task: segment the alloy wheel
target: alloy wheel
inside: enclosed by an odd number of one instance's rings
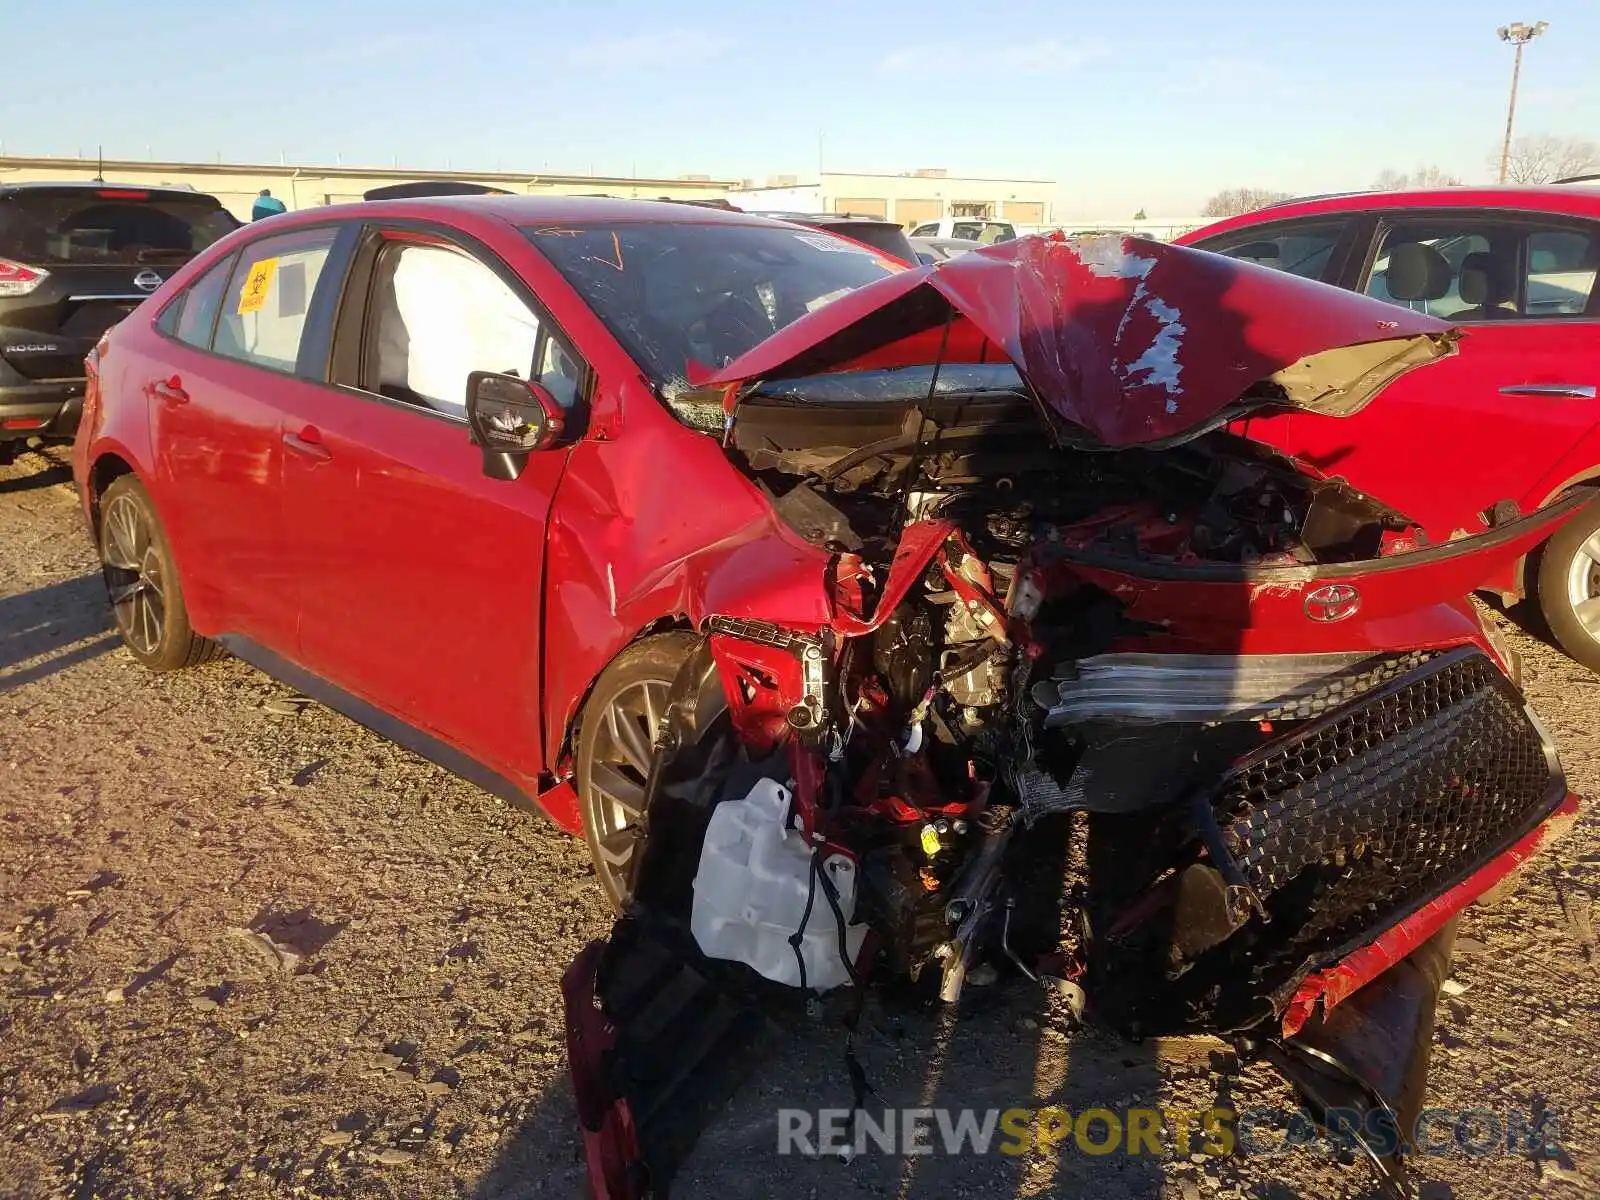
[[[1600,530],[1584,541],[1573,556],[1567,571],[1567,599],[1576,618],[1592,638],[1600,642]]]
[[[144,656],[153,656],[159,651],[164,633],[166,614],[165,578],[145,514],[130,496],[117,496],[103,513],[102,548],[102,569],[117,625],[128,645]]]
[[[607,890],[618,897],[625,891],[628,866],[642,838],[640,820],[643,814],[645,789],[655,744],[668,703],[670,683],[664,679],[647,679],[634,682],[618,691],[598,716],[600,724],[588,775],[594,795],[591,809],[600,868],[608,874]]]

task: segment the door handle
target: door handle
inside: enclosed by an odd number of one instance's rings
[[[1528,383],[1501,387],[1499,390],[1501,395],[1540,397],[1595,399],[1597,395],[1597,385],[1589,385],[1558,383]]]
[[[166,379],[154,381],[147,386],[147,393],[153,397],[158,397],[172,407],[189,402],[190,396],[184,388],[178,375],[173,375]]]
[[[321,436],[314,426],[307,425],[297,433],[285,433],[282,438],[283,443],[287,449],[303,457],[317,462],[328,461],[332,458],[331,452],[321,443]]]

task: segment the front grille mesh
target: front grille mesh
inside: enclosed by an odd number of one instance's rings
[[[1235,866],[1272,918],[1293,921],[1292,954],[1332,948],[1446,889],[1537,823],[1565,794],[1558,767],[1513,686],[1482,653],[1466,649],[1436,658],[1416,673],[1256,753],[1227,773],[1213,807]]]
[[[1310,719],[1322,716],[1355,699],[1418,668],[1435,655],[1432,651],[1418,650],[1364,661],[1348,671],[1331,675],[1306,694],[1289,697],[1250,718],[1276,721]]]

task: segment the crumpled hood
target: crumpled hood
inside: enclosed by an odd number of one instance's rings
[[[792,323],[696,385],[728,386],[730,412],[746,384],[832,372],[1010,359],[1066,437],[1088,437],[1110,447],[1182,441],[1262,404],[1281,403],[1337,416],[1356,411],[1403,371],[1449,353],[1458,335],[1446,322],[1294,275],[1194,249],[1129,237],[1069,239],[1057,234],[995,245],[893,275],[856,290]]]

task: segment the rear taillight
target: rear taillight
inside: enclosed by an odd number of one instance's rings
[[[0,297],[10,297],[26,295],[35,290],[48,276],[48,271],[9,260],[0,258]]]

